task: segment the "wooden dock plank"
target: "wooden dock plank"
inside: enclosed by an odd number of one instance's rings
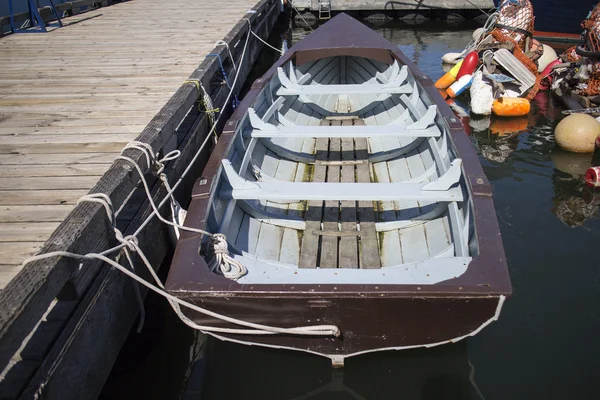
[[[224,4],[175,0],[167,4],[157,0],[120,3],[113,8],[128,10],[102,26],[93,24],[105,17],[110,17],[113,7],[101,10],[96,19],[59,29],[43,36],[46,43],[39,42],[15,55],[32,59],[32,69],[26,74],[30,79],[30,86],[41,85],[37,77],[49,76],[65,82],[77,75],[80,82],[94,79],[93,70],[82,65],[72,75],[52,68],[69,68],[69,59],[46,65],[35,64],[35,58],[42,59],[56,51],[68,58],[72,56],[94,57],[101,63],[115,53],[121,57],[138,56],[151,59],[157,54],[178,53],[195,59],[191,66],[166,64],[151,69],[163,71],[147,74],[149,84],[164,80],[175,81],[175,86],[156,85],[158,92],[165,94],[164,101],[149,97],[148,107],[110,107],[110,100],[98,98],[98,107],[78,110],[65,107],[64,111],[45,111],[41,106],[32,111],[24,107],[17,112],[0,111],[0,126],[30,126],[36,129],[40,126],[101,126],[104,121],[113,120],[115,125],[143,124],[142,134],[132,133],[131,137],[147,142],[155,149],[163,149],[174,136],[174,131],[190,109],[196,110],[197,91],[192,85],[181,85],[185,79],[200,79],[207,88],[219,69],[216,58],[203,58],[207,53],[217,52],[224,58],[226,51],[222,46],[214,50],[215,40],[224,38],[234,50],[234,56],[239,57],[247,32],[247,18],[254,30],[264,41],[271,30],[279,13],[279,3],[272,0],[261,1],[249,12],[256,1],[233,0]],[[63,257],[30,263],[0,291],[1,313],[0,365],[4,367],[18,350],[24,336],[33,330],[45,307],[59,294],[66,282],[75,277],[77,287],[85,296],[43,363],[20,394],[24,399],[36,394],[45,398],[93,398],[97,397],[139,309],[131,289],[131,280],[117,271],[101,267],[101,262],[90,262],[78,274]],[[61,248],[80,253],[102,251],[111,245],[112,232],[107,225],[104,210],[99,205],[85,204],[77,207],[43,247],[43,251]],[[138,182],[119,162],[112,165],[94,189],[109,193],[117,209],[121,207]],[[140,244],[153,265],[160,266],[168,247],[163,226],[154,219],[140,235]],[[206,118],[202,118],[199,125],[190,132],[190,140],[183,145],[181,158],[166,167],[170,178],[179,176],[202,140],[207,127]],[[44,133],[32,137],[33,153],[23,145],[2,159],[14,164],[19,157],[28,157],[28,165],[44,165],[34,159],[38,148],[43,147]],[[248,50],[236,90],[237,94],[262,46],[258,40],[250,36]],[[142,68],[124,67],[122,73],[107,67],[103,79],[140,82]],[[96,31],[77,43],[59,39],[65,32],[80,27]],[[131,235],[149,213],[149,205],[131,211],[139,212],[124,232]],[[40,153],[54,164],[69,164],[55,159],[60,153],[72,155],[81,153],[79,148]],[[136,48],[136,40],[122,40],[130,32],[151,32],[157,30],[161,35],[139,35],[141,53]],[[226,87],[212,87],[215,105],[220,108],[226,95]],[[164,188],[156,186],[152,191],[154,200],[165,197]],[[94,155],[107,151],[115,157],[122,148],[95,150]],[[194,177],[191,173],[182,186],[186,189],[193,184]],[[116,32],[107,36],[121,36],[112,42],[102,37],[106,32]],[[196,168],[201,170],[207,157],[204,151]],[[127,101],[144,101],[143,96],[126,96]],[[129,150],[131,157],[143,164],[141,155]],[[35,35],[21,35],[25,43]],[[154,102],[160,110],[155,119]],[[2,206],[5,214],[15,210]],[[0,48],[3,58],[7,53],[6,48]],[[109,341],[98,341],[97,337],[106,337]],[[0,84],[0,98],[3,94],[4,85]],[[88,363],[80,362],[83,353]],[[93,141],[94,132],[89,132],[89,139]],[[8,263],[0,272],[9,271]],[[45,71],[34,74],[37,67]],[[147,6],[154,8],[147,14]],[[48,217],[39,215],[38,221]],[[55,215],[62,209],[53,209]]]
[[[24,223],[20,223],[6,223],[2,225],[2,229],[0,231],[0,242],[37,242],[44,241],[56,228],[59,224],[59,222],[44,222]]]
[[[159,0],[147,0],[142,2],[127,2],[106,8],[97,9],[67,20],[81,22],[53,30],[45,35],[9,35],[0,40],[0,178],[0,232],[10,232],[9,224],[26,221],[42,223],[52,220],[52,226],[66,216],[80,195],[87,193],[107,169],[126,143],[134,139],[203,59],[257,0],[232,0],[217,6],[209,2],[187,2],[175,0],[169,4],[169,12],[165,14],[165,4]],[[51,232],[46,229],[35,234],[38,241],[47,239]],[[0,252],[4,252],[2,241],[0,234]]]
[[[78,199],[89,192],[88,188],[82,189],[36,190],[0,190],[0,206],[17,204],[24,205],[75,205]],[[93,177],[94,179],[98,179],[98,177]],[[2,230],[6,228],[3,225]]]

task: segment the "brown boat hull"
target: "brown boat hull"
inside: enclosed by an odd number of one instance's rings
[[[472,243],[472,258],[465,273],[434,284],[422,285],[390,280],[384,284],[362,283],[338,283],[334,280],[308,284],[272,283],[267,280],[250,283],[233,281],[211,271],[204,257],[200,253],[203,235],[190,232],[182,232],[175,251],[166,287],[170,294],[211,311],[243,321],[283,328],[322,325],[336,325],[341,332],[340,337],[327,337],[280,335],[243,335],[215,334],[216,337],[241,343],[311,352],[331,358],[335,365],[340,365],[345,357],[378,350],[433,346],[459,340],[476,333],[497,318],[503,301],[512,291],[493,201],[491,187],[483,171],[478,157],[461,123],[441,97],[431,80],[419,71],[401,51],[378,34],[341,13],[291,49],[261,78],[256,81],[225,127],[200,178],[195,185],[185,222],[188,227],[206,229],[211,213],[211,197],[214,193],[213,186],[219,177],[221,162],[233,144],[236,128],[261,91],[267,86],[279,67],[293,59],[299,64],[331,56],[361,56],[390,64],[395,60],[409,68],[424,94],[436,104],[456,157],[461,158],[465,181],[470,195],[476,234]],[[183,312],[197,324],[213,327],[242,328],[185,308]]]
[[[428,347],[457,341],[477,332],[484,326],[496,319],[501,307],[500,297],[482,296],[456,297],[447,296],[425,297],[394,297],[386,292],[377,297],[364,297],[358,294],[338,294],[328,297],[305,296],[299,297],[274,296],[224,297],[181,297],[203,308],[249,322],[286,327],[327,324],[333,324],[339,327],[342,333],[341,337],[314,337],[283,335],[238,335],[222,334],[214,335],[222,339],[247,344],[304,351],[331,358],[335,364],[343,363],[343,358],[379,350],[404,349],[416,347]],[[193,311],[185,310],[185,314],[196,323],[209,326],[234,328],[238,327]]]

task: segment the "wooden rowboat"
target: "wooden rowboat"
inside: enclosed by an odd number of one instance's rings
[[[296,327],[319,324],[336,325],[341,335],[331,336],[214,334],[219,338],[247,344],[307,351],[331,358],[335,365],[342,365],[345,357],[378,350],[428,347],[459,340],[476,333],[498,317],[505,297],[512,292],[489,184],[467,134],[432,84],[393,44],[345,14],[340,14],[292,48],[262,78],[258,79],[226,125],[201,177],[196,183],[185,225],[226,235],[230,253],[246,269],[234,279],[227,278],[215,264],[206,236],[184,232],[177,245],[166,288],[174,296],[215,312],[245,321],[280,327]],[[196,323],[226,328],[237,326],[187,309],[184,314]]]

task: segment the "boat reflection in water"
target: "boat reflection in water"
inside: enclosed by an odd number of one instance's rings
[[[594,191],[586,186],[583,178],[587,169],[593,164],[594,158],[594,154],[581,154],[569,152],[556,148],[552,152],[550,156],[555,168],[552,178],[554,193],[552,211],[560,221],[571,227],[578,227],[583,225],[587,219],[597,216],[600,205],[600,192]]]
[[[400,352],[379,352],[348,359],[344,369],[332,369],[328,360],[296,352],[288,352],[239,345],[210,339],[207,351],[201,396],[193,396],[197,389],[184,392],[183,400],[200,399],[206,400],[217,399],[307,400],[326,399],[395,399],[399,398],[431,400],[444,399],[449,400],[471,398],[478,390],[470,380],[470,375],[474,380],[474,372],[469,365],[466,342],[426,349],[419,349]]]

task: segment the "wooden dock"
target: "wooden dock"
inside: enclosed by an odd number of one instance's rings
[[[125,144],[135,138],[204,58],[249,9],[255,4],[257,0],[232,0],[218,4],[204,1],[185,1],[138,0],[117,4],[65,19],[66,26],[45,34],[16,34],[1,38],[0,43],[0,255],[0,290],[19,272],[23,260],[38,251],[50,235],[73,208],[78,198],[89,191],[106,171]]]
[[[182,157],[167,164],[165,172],[173,185],[209,131],[207,114],[199,110],[199,91],[195,84],[183,84],[187,80],[198,80],[211,96],[214,106],[224,111],[223,124],[231,110],[223,103],[229,91],[224,84],[219,59],[208,54],[218,54],[229,77],[235,75],[227,46],[215,44],[219,39],[227,43],[240,76],[233,92],[239,92],[263,45],[249,30],[266,40],[280,14],[281,0],[230,0],[226,2],[135,0],[104,7],[62,20],[66,26],[46,33],[8,35],[0,39],[0,297],[0,398],[96,398],[139,311],[130,278],[96,260],[81,264],[59,256],[21,266],[22,261],[35,253],[62,250],[83,254],[100,252],[115,245],[114,232],[101,205],[90,203],[76,204],[78,197],[91,191],[109,194],[117,213],[117,223],[125,236],[133,233],[152,210],[144,194],[139,195],[139,177],[125,161],[115,160],[126,143],[136,139],[163,153],[178,147]],[[161,265],[170,248],[165,227],[154,219],[138,236],[141,247],[155,269]],[[179,194],[185,197],[207,158],[206,150],[195,165],[198,172],[187,177]],[[126,155],[138,163],[146,174],[149,170],[140,151],[127,150]],[[150,187],[154,200],[165,197],[164,186],[153,181]],[[242,68],[238,67],[247,36],[248,44]]]

